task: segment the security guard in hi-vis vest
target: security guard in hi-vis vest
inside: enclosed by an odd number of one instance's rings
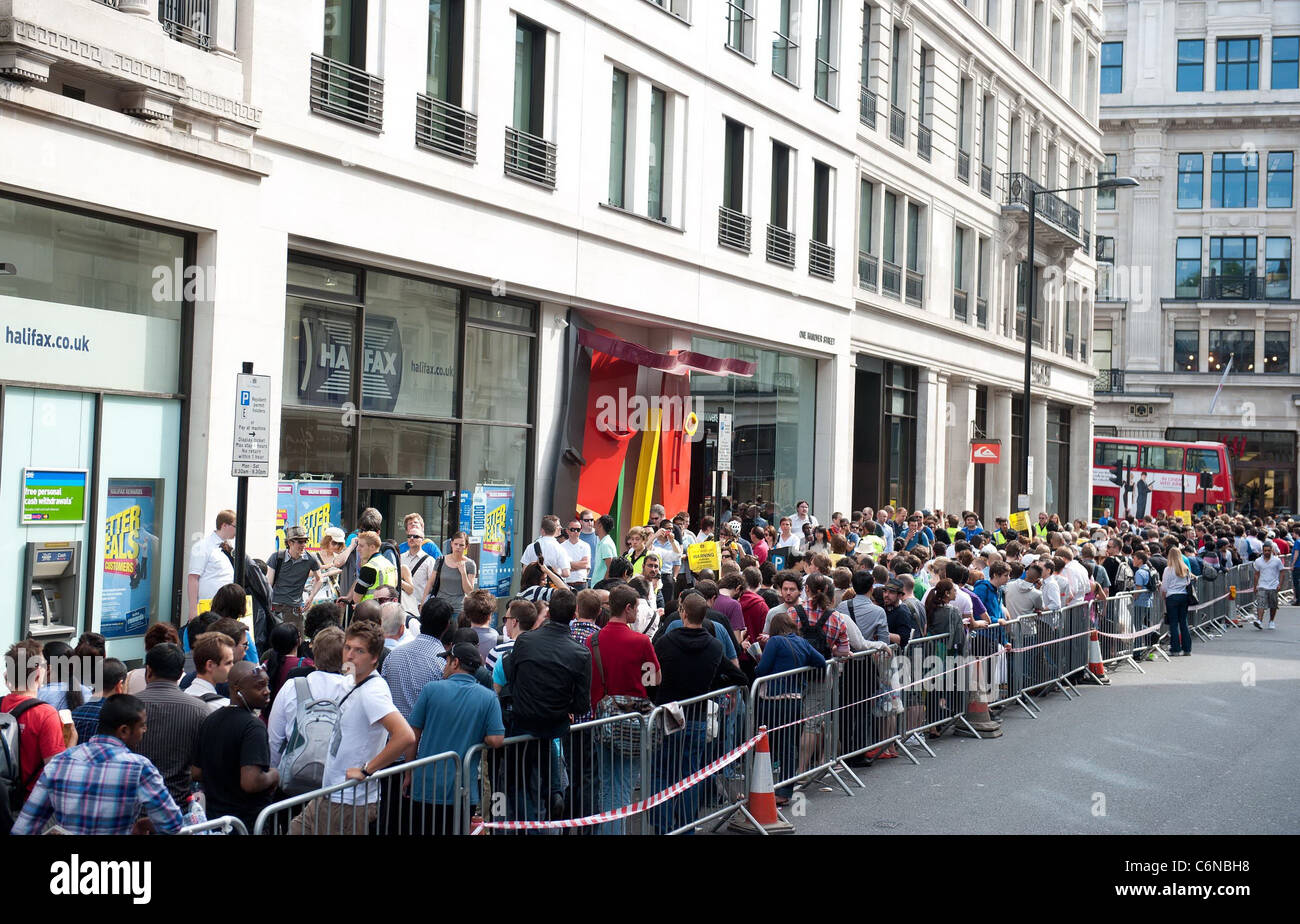
[[[397,587],[399,575],[397,567],[384,555],[380,553],[381,541],[379,534],[370,530],[359,534],[357,538],[358,557],[361,562],[356,583],[349,597],[354,602],[362,602],[372,599],[379,588],[383,586]]]

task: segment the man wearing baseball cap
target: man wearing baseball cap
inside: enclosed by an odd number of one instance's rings
[[[301,632],[303,628],[303,598],[308,579],[320,576],[321,564],[314,554],[306,551],[307,531],[301,526],[292,525],[286,527],[284,532],[286,548],[275,553],[268,562],[267,578],[272,588],[271,611],[283,621],[294,624]]]

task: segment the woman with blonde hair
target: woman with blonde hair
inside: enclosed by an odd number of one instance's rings
[[[1161,593],[1165,600],[1166,618],[1169,626],[1171,655],[1190,656],[1191,652],[1191,637],[1188,625],[1188,610],[1190,603],[1190,588],[1194,578],[1179,545],[1172,545],[1168,551],[1167,564],[1160,583]]]

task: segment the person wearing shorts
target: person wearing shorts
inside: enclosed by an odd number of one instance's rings
[[[1271,541],[1263,544],[1262,555],[1253,562],[1257,623],[1256,628],[1263,629],[1263,612],[1266,607],[1269,612],[1268,630],[1276,629],[1275,621],[1278,607],[1278,594],[1283,563],[1281,559],[1276,553],[1276,547]]]

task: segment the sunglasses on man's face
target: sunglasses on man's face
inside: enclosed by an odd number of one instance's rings
[[[568,532],[572,533],[579,532],[581,527],[573,526],[568,528]]]

